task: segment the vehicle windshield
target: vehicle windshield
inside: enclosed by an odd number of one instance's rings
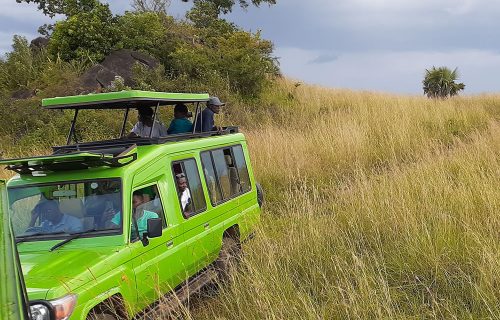
[[[41,239],[48,236],[64,235],[87,231],[91,234],[98,235],[104,233],[100,231],[116,231],[121,230],[121,225],[115,221],[123,221],[121,214],[121,183],[119,179],[102,179],[76,182],[63,182],[24,187],[9,188],[10,212],[14,233],[18,241],[27,241]]]

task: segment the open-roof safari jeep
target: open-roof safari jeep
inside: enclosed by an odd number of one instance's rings
[[[55,319],[114,319],[134,317],[148,309],[162,296],[171,297],[174,290],[181,301],[188,290],[195,291],[212,278],[226,276],[229,267],[241,249],[240,244],[249,238],[260,216],[260,200],[251,167],[245,138],[236,127],[227,127],[217,132],[189,133],[153,138],[126,138],[125,131],[129,110],[145,106],[154,107],[154,119],[160,106],[171,106],[177,103],[192,104],[197,115],[210,96],[203,94],[188,94],[135,91],[118,92],[46,99],[41,103],[44,107],[54,109],[73,109],[75,113],[66,145],[53,147],[53,154],[49,156],[4,160],[0,162],[19,174],[8,182],[11,219],[30,300],[49,300],[55,312]],[[125,115],[119,139],[80,143],[76,142],[75,129],[78,113],[84,109],[122,109]]]

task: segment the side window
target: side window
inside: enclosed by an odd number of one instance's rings
[[[240,193],[241,191],[237,170],[235,166],[235,162],[231,152],[231,148],[225,148],[212,151],[212,154],[217,174],[222,191],[224,200],[228,199]]]
[[[247,192],[251,190],[251,184],[249,175],[241,144],[233,147],[233,152],[236,169],[237,169],[241,188],[242,193],[243,192]]]
[[[201,155],[203,167],[211,200],[214,205],[220,202],[234,197],[244,192],[251,190],[250,179],[244,156],[243,151],[241,146],[235,146],[204,152]]]
[[[158,190],[157,185],[152,185],[140,189],[133,192],[132,197],[132,212],[131,239],[136,240],[142,238],[143,233],[147,231],[147,220],[153,218],[161,218],[164,229],[166,226],[166,222],[164,217],[162,204]]]
[[[221,190],[217,178],[213,164],[211,154],[208,150],[207,152],[202,152],[201,155],[202,164],[204,172],[206,182],[209,194],[212,204],[215,204],[223,200]]]
[[[184,217],[187,218],[203,211],[206,209],[206,204],[200,178],[195,159],[188,159],[182,161],[174,162],[172,167],[181,209]]]

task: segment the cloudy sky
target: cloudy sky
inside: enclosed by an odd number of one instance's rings
[[[275,53],[279,58],[283,73],[290,77],[311,83],[334,87],[402,93],[421,94],[421,82],[425,69],[434,66],[458,67],[462,80],[466,85],[466,93],[500,92],[500,39],[497,35],[500,28],[500,1],[494,0],[277,0],[278,4],[272,7],[250,8],[246,11],[238,9],[226,17],[246,29],[254,31],[261,30],[264,37],[275,42]],[[20,34],[32,38],[36,36],[37,26],[51,21],[37,11],[34,5],[18,4],[13,0],[0,0],[0,54],[10,51],[12,34]],[[189,5],[173,0],[169,11],[175,16],[182,17]],[[114,12],[119,13],[129,8],[128,0],[108,0]]]

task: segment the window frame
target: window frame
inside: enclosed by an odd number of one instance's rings
[[[165,213],[165,208],[163,205],[160,188],[159,187],[159,183],[160,179],[156,179],[158,180],[153,180],[154,182],[142,185],[141,186],[132,188],[130,195],[130,213],[131,223],[130,228],[134,227],[133,226],[133,219],[134,221],[133,212],[133,204],[132,204],[134,192],[148,187],[154,186],[156,185],[160,202],[160,204],[162,208],[163,213],[162,214],[158,214],[162,220],[162,231],[168,229],[168,224],[167,217]],[[129,236],[129,241],[130,243],[134,243],[141,240],[140,236],[132,240]],[[131,228],[130,236],[132,235],[132,230]],[[163,218],[161,217],[163,214]]]
[[[209,153],[211,161],[212,166],[214,170],[216,181],[220,191],[223,196],[222,200],[214,203],[207,187],[207,190],[212,207],[216,207],[224,203],[234,199],[250,192],[253,190],[252,181],[250,177],[250,173],[248,171],[248,167],[243,147],[241,143],[233,144],[232,145],[224,146],[202,151],[200,153],[200,159],[202,153]],[[239,193],[233,195],[227,198],[224,197],[224,192],[220,184],[219,176],[216,168],[212,152],[213,151],[221,150],[229,148],[230,150],[233,161],[235,160],[233,149],[234,146],[239,146],[242,148],[243,156],[248,174],[249,177],[250,189],[245,191],[241,190]],[[238,184],[239,183],[241,189],[241,186],[239,172],[237,169]],[[207,182],[207,178],[204,171],[205,185]],[[201,160],[202,167],[205,169],[203,162]]]
[[[208,208],[206,199],[204,189],[202,178],[198,165],[196,157],[187,157],[189,158],[184,158],[177,160],[171,161],[171,165],[172,175],[176,192],[176,197],[178,201],[181,214],[185,220],[200,214],[207,211]],[[204,205],[201,209],[197,209],[195,204],[196,211],[192,212],[190,215],[186,216],[182,209],[182,204],[179,196],[177,190],[177,185],[174,168],[174,164],[180,164],[183,171],[184,172],[191,195],[193,197],[192,191],[190,184],[189,179],[186,174],[185,165],[184,167],[184,162],[190,160],[194,161],[200,183],[201,188],[203,193]]]
[[[37,183],[32,184],[18,185],[6,188],[8,193],[10,189],[18,189],[36,187],[50,186],[60,184],[75,184],[102,181],[116,180],[120,181],[120,187],[121,189],[120,194],[121,214],[123,220],[123,202],[124,198],[123,181],[122,177],[111,177],[107,178],[94,178],[73,180],[61,181],[57,181]],[[94,238],[108,236],[123,235],[123,222],[119,228],[108,230],[100,230],[87,234],[82,235],[80,238]],[[42,241],[47,240],[52,240],[65,239],[71,236],[71,234],[56,234],[54,235],[49,234],[45,235],[39,235],[25,241],[26,242]],[[10,216],[11,206],[10,201],[8,205],[9,209],[9,214]]]

